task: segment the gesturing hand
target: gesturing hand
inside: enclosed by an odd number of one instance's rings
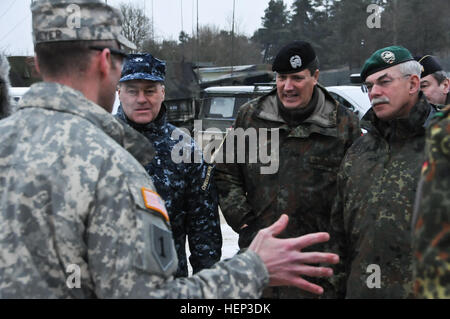
[[[331,253],[311,252],[301,252],[303,248],[319,243],[326,242],[330,239],[329,233],[314,233],[295,238],[281,239],[275,237],[285,229],[288,223],[288,215],[282,215],[279,220],[267,228],[260,230],[248,248],[257,253],[263,261],[267,268],[270,276],[269,286],[295,286],[306,291],[316,294],[323,294],[323,288],[304,279],[300,276],[321,277],[328,277],[334,275],[331,268],[306,265],[321,263],[337,264],[339,261],[339,256]]]

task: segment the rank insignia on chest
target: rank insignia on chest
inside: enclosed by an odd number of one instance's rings
[[[169,221],[169,216],[165,207],[164,202],[160,196],[155,192],[147,188],[143,187],[141,189],[145,205],[147,208],[155,211],[160,213],[164,218],[168,223]]]

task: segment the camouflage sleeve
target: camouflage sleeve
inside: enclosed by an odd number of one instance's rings
[[[169,227],[169,223],[165,221],[161,214],[147,209],[140,198],[140,183],[144,174],[130,173],[126,176],[105,176],[98,181],[96,209],[92,212],[86,224],[87,230],[86,240],[88,248],[89,272],[97,297],[102,298],[258,298],[268,281],[268,273],[259,256],[251,252],[239,255],[229,261],[216,264],[212,269],[202,271],[190,278],[181,278],[174,280],[172,275],[175,271],[177,266],[176,252]]]
[[[338,125],[340,131],[346,130],[347,139],[346,148],[348,149],[362,134],[361,128],[361,124],[359,118],[351,111],[344,106],[340,105],[341,116],[339,116],[339,121]]]
[[[218,208],[218,203],[217,192],[214,181],[214,166],[206,164],[202,159],[202,164],[194,164],[189,174],[191,188],[189,186],[186,194],[187,200],[187,232],[190,252],[191,254],[189,258],[194,274],[205,268],[210,267],[220,260],[221,256],[222,242],[222,238]]]
[[[347,171],[349,163],[346,156],[344,156],[337,177],[337,191],[336,196],[333,202],[332,210],[330,216],[330,240],[329,244],[332,251],[340,256],[340,264],[333,266],[334,272],[334,276],[329,279],[333,287],[336,298],[344,298],[346,293],[346,288],[347,274],[346,270],[349,262],[349,248],[347,235],[344,220],[345,193],[347,180]],[[350,147],[362,134],[359,119],[355,114],[343,106],[339,107],[339,131],[345,132],[346,140],[346,149],[347,151]]]
[[[222,144],[222,158],[218,157],[215,162],[216,166],[216,173],[215,178],[218,191],[220,208],[221,208],[223,215],[230,227],[237,233],[239,233],[246,220],[252,213],[252,209],[247,200],[244,182],[244,177],[241,168],[241,164],[238,164],[236,158],[237,155],[235,151],[235,157],[233,163],[225,163],[226,153],[227,155],[226,140],[229,135],[226,135]],[[242,107],[239,111],[233,127],[235,129],[242,126],[243,110],[246,108]]]
[[[449,253],[450,233],[450,135],[450,117],[447,118],[432,126],[427,135],[427,158],[422,170],[422,175],[419,187],[415,214],[418,214],[413,240],[414,258],[415,295],[420,298],[450,298],[450,257]]]
[[[337,176],[337,193],[333,203],[330,219],[330,242],[331,252],[338,254],[340,258],[339,264],[333,266],[334,274],[330,279],[330,283],[332,284],[336,298],[344,298],[346,289],[346,278],[347,280],[346,267],[348,260],[347,251],[348,247],[343,215],[344,211],[344,196],[346,176],[345,171],[345,157]]]

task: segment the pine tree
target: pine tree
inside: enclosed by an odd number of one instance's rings
[[[264,16],[262,19],[262,25],[263,27],[256,31],[252,39],[256,42],[260,43],[263,47],[264,54],[263,63],[271,63],[274,57],[281,47],[285,45],[289,37],[289,31],[288,27],[289,15],[285,5],[282,0],[270,0]]]
[[[311,4],[311,0],[296,0],[292,5],[291,9],[292,13],[291,19],[289,23],[289,29],[292,34],[291,36],[295,38],[310,42],[313,37],[313,24],[312,19],[314,16],[315,11],[313,9]]]

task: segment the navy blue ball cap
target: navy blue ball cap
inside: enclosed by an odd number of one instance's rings
[[[439,63],[436,57],[429,55],[426,55],[422,56],[418,56],[414,57],[416,61],[418,61],[422,66],[422,71],[421,78],[423,78],[429,75],[439,71],[442,71],[443,69]]]
[[[153,57],[151,54],[146,53],[144,54],[130,54],[126,60],[123,66],[121,78],[119,82],[122,82],[134,80],[144,80],[160,82],[165,82],[165,74],[166,62]]]
[[[285,74],[301,72],[308,67],[308,65],[316,59],[316,54],[314,50],[311,45],[307,42],[303,41],[295,41],[288,44],[281,49],[278,53],[273,62],[272,69],[275,72]]]

